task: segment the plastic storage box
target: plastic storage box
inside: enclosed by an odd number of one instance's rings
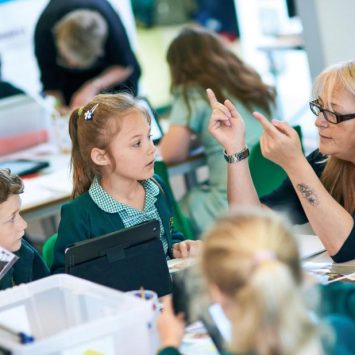
[[[40,355],[44,354],[57,355],[101,354],[110,355],[122,354],[127,355],[150,355],[156,353],[156,334],[153,333],[155,328],[153,323],[155,314],[149,303],[126,294],[91,282],[65,274],[51,276],[28,284],[19,286],[0,292],[0,325],[5,325],[19,332],[22,331],[33,336],[36,340],[27,344],[22,344],[17,341],[17,337],[11,336],[5,331],[0,329],[0,354],[6,354],[6,350],[15,355]]]
[[[50,116],[43,100],[33,98],[27,95],[21,94],[1,99],[0,104],[0,155],[4,155],[35,146],[42,143],[47,142],[51,139],[51,127]]]

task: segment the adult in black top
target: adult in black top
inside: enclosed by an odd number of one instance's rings
[[[55,96],[62,101],[61,105],[76,107],[83,105],[96,94],[102,91],[125,90],[137,95],[137,86],[141,71],[130,45],[125,29],[118,15],[109,3],[105,0],[51,0],[39,18],[35,31],[35,53],[41,73],[41,79],[44,91]],[[81,9],[92,10],[101,15],[107,24],[107,34],[102,53],[89,67],[83,68],[72,63],[63,63],[63,54],[59,50],[54,31],[55,27],[64,16]]]
[[[265,205],[273,209],[287,214],[294,224],[303,224],[308,222],[308,219],[290,179],[288,178],[281,184],[282,185],[270,194],[261,198],[260,201]],[[355,223],[354,223],[349,235],[342,246],[336,254],[332,255],[333,260],[336,262],[341,262],[353,259],[355,258]],[[307,160],[318,177],[320,178],[325,167],[327,157],[321,154],[318,149],[308,156]],[[353,212],[352,217],[355,222],[355,212]]]
[[[261,113],[254,113],[255,118],[262,124],[264,131],[260,143],[263,155],[284,169],[289,179],[276,191],[262,200],[270,207],[288,212],[295,223],[309,222],[314,232],[318,235],[331,257],[337,262],[355,259],[355,232],[354,228],[355,202],[355,60],[330,67],[321,73],[314,85],[314,99],[310,104],[311,111],[318,117],[315,122],[320,138],[319,151],[323,156],[316,151],[306,159],[303,155],[298,135],[287,123],[275,120],[269,122]],[[208,90],[210,102],[213,109],[209,129],[214,136],[224,147],[227,155],[236,156],[245,149],[245,135],[244,122],[234,106],[227,99],[223,104],[218,102],[213,92]],[[228,164],[228,197],[230,205],[260,205],[250,174],[246,154],[239,154],[240,161]]]

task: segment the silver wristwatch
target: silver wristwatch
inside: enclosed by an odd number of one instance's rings
[[[224,153],[224,157],[227,162],[231,164],[234,163],[236,163],[247,158],[249,155],[249,150],[246,146],[244,149],[238,152],[231,155],[228,155],[225,150]]]

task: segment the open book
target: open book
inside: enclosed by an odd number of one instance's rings
[[[300,256],[301,260],[306,259],[321,253],[325,251],[326,250],[324,246],[320,240],[318,236],[314,235],[298,234],[295,236],[299,246]]]

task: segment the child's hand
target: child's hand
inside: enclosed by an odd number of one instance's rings
[[[185,241],[178,243],[174,244],[173,247],[173,257],[176,258],[183,258],[194,257],[198,255],[200,251],[202,245],[202,241],[186,240]]]
[[[171,296],[164,296],[163,306],[163,310],[161,314],[157,320],[157,326],[160,339],[160,343],[162,347],[166,347],[171,346],[177,348],[180,346],[184,333],[185,323],[183,319],[183,314],[175,315],[173,309]]]

